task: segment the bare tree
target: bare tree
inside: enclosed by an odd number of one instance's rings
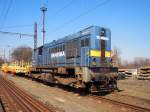
[[[13,60],[19,60],[17,61],[23,60],[27,62],[30,62],[32,59],[32,48],[25,46],[22,46],[15,48],[11,54]]]
[[[125,68],[137,68],[145,66],[150,66],[150,59],[149,58],[141,57],[136,57],[135,56],[134,61],[129,62],[123,61],[122,63],[122,67]]]
[[[149,58],[141,57],[136,57],[132,63],[133,66],[136,67],[146,66],[150,66],[150,59]]]
[[[0,57],[0,66],[4,63],[4,59]]]
[[[111,53],[112,54],[111,58],[112,56],[112,62],[114,65],[119,67],[120,65],[121,67],[121,50],[119,49],[120,48],[114,47]]]

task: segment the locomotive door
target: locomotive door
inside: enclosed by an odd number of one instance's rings
[[[101,62],[104,63],[105,63],[106,58],[105,57],[105,48],[106,44],[105,40],[102,40],[102,38],[100,44],[101,42]]]
[[[81,48],[81,66],[88,66],[89,62],[89,55],[88,57],[89,52],[89,48],[88,47],[85,47]]]
[[[100,35],[101,39],[100,37],[100,43],[101,57],[101,63],[102,65],[106,63],[106,58],[105,54],[106,48],[106,33],[105,29],[102,29]]]
[[[81,61],[80,59],[81,66],[89,66],[89,49],[90,41],[89,36],[85,36],[87,37],[81,40]]]

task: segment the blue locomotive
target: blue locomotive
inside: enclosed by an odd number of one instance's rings
[[[97,92],[105,90],[113,90],[117,88],[117,82],[118,70],[117,68],[112,66],[111,61],[112,61],[111,56],[111,33],[109,29],[107,28],[96,26],[91,26],[76,33],[72,34],[60,39],[52,41],[51,43],[48,43],[43,46],[41,46],[34,50],[32,72],[34,75],[32,74],[32,77],[37,77],[43,80],[61,84],[73,86],[79,88],[84,88],[92,92]],[[38,71],[40,74],[37,75]]]

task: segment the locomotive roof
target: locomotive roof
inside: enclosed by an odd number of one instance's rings
[[[57,40],[53,40],[52,42],[48,43],[45,44],[44,47],[45,48],[58,44],[63,43],[69,40],[74,39],[78,37],[90,34],[92,30],[92,28],[101,28],[98,26],[92,26],[88,27],[82,30],[77,32],[64,37]],[[41,46],[37,48],[43,47]],[[106,27],[105,29],[107,29]]]

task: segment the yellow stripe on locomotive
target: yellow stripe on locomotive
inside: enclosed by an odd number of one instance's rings
[[[97,50],[91,50],[90,52],[90,56],[93,57],[101,57],[101,51]],[[111,52],[109,51],[105,51],[105,57],[107,58],[111,57]]]

